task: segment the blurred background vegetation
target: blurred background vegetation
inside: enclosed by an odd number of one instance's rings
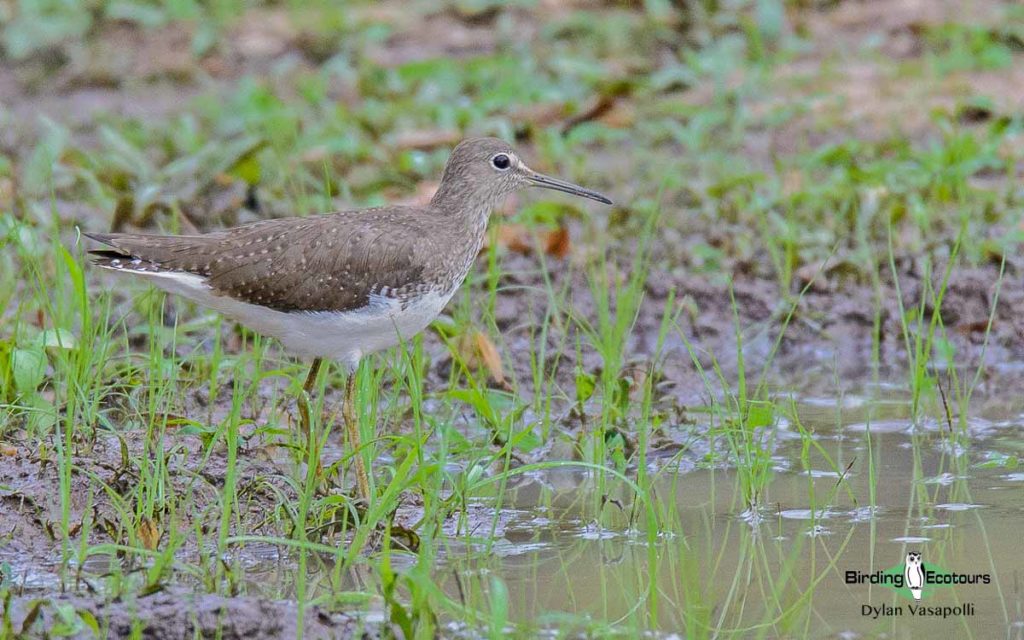
[[[1010,1],[651,0],[647,2],[579,0],[371,2],[5,1],[0,4],[0,233],[12,233],[14,219],[60,229],[142,228],[194,232],[270,216],[299,215],[392,201],[421,202],[429,198],[449,148],[467,134],[494,134],[519,143],[536,166],[612,193],[619,207],[591,214],[563,201],[509,203],[522,216],[495,236],[502,250],[529,254],[538,238],[541,249],[583,265],[605,252],[628,267],[634,242],[654,211],[660,212],[649,295],[683,291],[682,307],[697,333],[718,333],[728,300],[703,294],[734,280],[749,299],[740,312],[752,320],[769,320],[813,279],[823,299],[801,302],[808,318],[822,326],[835,321],[821,314],[841,290],[878,309],[897,297],[889,262],[918,281],[933,270],[929,259],[957,253],[970,267],[1019,270],[1020,197],[1024,8]],[[18,290],[12,256],[6,254],[6,291]],[[965,326],[985,325],[986,311],[980,307],[961,320]],[[996,343],[1011,347],[1019,328],[1010,322]],[[882,317],[900,323],[904,312],[891,306]]]
[[[668,224],[692,217],[767,231],[773,237],[771,261],[743,232],[726,239],[681,237],[678,257],[693,269],[716,271],[739,259],[786,279],[803,264],[823,259],[835,242],[849,245],[860,224],[880,236],[887,225],[857,217],[866,189],[880,188],[877,219],[895,216],[917,223],[906,231],[923,248],[923,230],[960,222],[947,204],[962,205],[976,180],[996,180],[1016,170],[1020,106],[1018,85],[1024,9],[1011,2],[801,2],[778,0],[603,2],[543,0],[389,3],[114,2],[6,1],[0,7],[3,116],[0,209],[46,217],[52,195],[67,218],[94,212],[120,225],[210,227],[248,217],[295,214],[425,195],[452,143],[469,133],[491,133],[531,144],[540,160],[614,191],[624,206],[613,218],[629,221],[628,209],[651,207],[656,198],[671,206]],[[1005,229],[971,248],[999,253]],[[974,218],[985,236],[992,206]]]

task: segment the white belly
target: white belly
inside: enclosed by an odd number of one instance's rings
[[[433,293],[411,302],[403,309],[396,300],[378,298],[359,310],[344,312],[306,312],[282,314],[288,316],[285,322],[285,334],[277,336],[288,349],[300,355],[327,357],[344,362],[353,370],[362,356],[392,347],[407,341],[426,328],[441,312],[452,296],[453,291],[445,295]]]
[[[279,339],[288,350],[300,356],[330,358],[344,364],[353,371],[361,357],[408,341],[432,322],[450,300],[457,286],[447,293],[432,293],[412,301],[403,309],[396,300],[374,296],[366,307],[349,312],[280,312],[215,294],[200,276],[178,272],[137,272],[132,273],[146,277],[155,285],[169,292],[181,295],[222,313],[259,333]]]

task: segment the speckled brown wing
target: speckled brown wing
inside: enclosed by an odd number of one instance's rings
[[[366,306],[374,294],[405,300],[424,290],[432,276],[423,277],[437,253],[436,233],[428,233],[429,226],[438,222],[435,216],[419,211],[392,209],[377,209],[294,220],[290,225],[280,225],[273,221],[232,230],[222,243],[225,253],[223,261],[212,265],[208,283],[216,290],[248,302],[284,311],[345,311]]]
[[[120,234],[88,234],[94,239],[116,248],[124,258],[141,260],[143,264],[125,267],[136,270],[179,270],[203,276],[216,292],[280,311],[346,311],[366,306],[374,294],[406,301],[446,278],[440,256],[446,235],[437,228],[444,221],[430,211],[391,207],[307,217],[262,221],[202,236],[159,236]],[[107,252],[95,252],[107,262],[115,258]]]

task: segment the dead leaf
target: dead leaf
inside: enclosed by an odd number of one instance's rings
[[[517,224],[504,224],[497,227],[497,243],[510,251],[524,255],[531,255],[538,246],[547,255],[561,259],[565,258],[571,253],[572,247],[568,228],[561,225],[556,228],[533,231],[525,225]],[[486,240],[481,250],[485,250],[490,247]]]
[[[499,383],[503,383],[505,379],[501,359],[496,347],[486,334],[482,332],[476,332],[474,339],[478,352],[492,379]]]
[[[636,118],[636,107],[625,98],[629,93],[628,87],[614,87],[607,93],[593,96],[586,100],[576,109],[568,102],[553,102],[536,104],[514,110],[510,118],[522,128],[527,127],[541,129],[562,123],[561,128],[563,135],[579,125],[591,121],[598,121],[612,128],[627,128],[634,125]]]
[[[583,106],[580,111],[569,118],[567,118],[562,128],[562,134],[564,135],[568,133],[577,126],[586,122],[600,118],[612,109],[616,102],[616,97],[608,95],[599,95],[588,100]]]
[[[158,526],[152,519],[144,517],[137,530],[137,534],[143,546],[148,550],[155,551],[158,547],[161,536],[161,532]]]
[[[559,226],[558,228],[545,233],[543,237],[543,243],[545,254],[561,259],[566,258],[571,251],[571,244],[568,229],[564,226]]]
[[[489,376],[492,380],[500,385],[506,383],[500,356],[497,348],[487,335],[481,331],[474,330],[460,337],[457,344],[458,351],[466,366],[472,369],[486,368]]]
[[[11,445],[0,443],[0,455],[9,457],[13,457],[17,456],[18,452],[17,448]]]

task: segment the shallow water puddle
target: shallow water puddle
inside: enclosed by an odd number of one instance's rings
[[[779,432],[771,460],[774,468],[756,510],[745,507],[740,476],[732,469],[700,469],[683,475],[661,471],[652,496],[665,525],[653,539],[617,513],[598,522],[581,518],[588,496],[578,488],[595,486],[591,473],[566,469],[550,472],[508,494],[516,515],[499,541],[474,553],[450,547],[437,573],[452,594],[459,588],[450,574],[499,576],[508,587],[511,620],[541,625],[559,620],[547,612],[564,611],[632,626],[654,615],[661,630],[700,629],[745,635],[760,628],[767,634],[826,636],[950,634],[1013,638],[1024,632],[1024,564],[1020,552],[1020,529],[1024,521],[1024,477],[1013,465],[1024,441],[1023,421],[1003,420],[997,429],[986,422],[978,434],[956,439],[942,430],[916,429],[886,413],[881,431],[861,417],[845,415],[839,420],[834,406],[816,422],[801,414],[803,428],[814,431],[813,444],[793,433]],[[903,564],[909,551],[920,551],[926,568],[980,578],[949,578],[981,583],[926,590],[918,602],[907,589],[888,587],[869,576]],[[627,506],[631,496],[611,479],[605,491]],[[915,615],[922,604],[936,615]]]
[[[598,479],[593,470],[570,464],[510,476],[497,511],[494,496],[476,496],[461,521],[457,513],[437,540],[433,576],[451,599],[493,611],[496,584],[507,592],[508,621],[534,628],[629,631],[653,626],[666,633],[685,630],[690,634],[844,637],[890,635],[896,637],[957,634],[978,637],[1020,637],[1024,632],[1024,562],[1021,558],[1020,530],[1024,517],[1024,417],[995,409],[968,423],[963,434],[938,421],[910,424],[907,404],[891,399],[879,404],[847,396],[839,406],[824,399],[794,402],[795,416],[764,435],[770,450],[755,450],[747,460],[764,465],[765,477],[739,470],[724,438],[687,435],[693,446],[648,460],[653,486],[644,502],[612,471]],[[247,595],[294,599],[296,554],[276,545],[253,542],[237,547],[234,555]],[[883,573],[902,564],[909,551],[921,552],[925,567],[943,575],[988,576],[988,582],[927,589],[916,602],[907,588],[893,588]],[[6,558],[27,590],[57,588],[56,566],[21,566],[15,558]],[[357,565],[345,580],[352,590],[375,592],[376,575]],[[310,594],[314,599],[330,589],[319,564],[310,567]],[[96,555],[83,568],[86,574],[103,575],[114,558]],[[419,557],[397,552],[390,561],[396,571],[413,571]],[[361,607],[366,622],[382,621],[383,605],[378,598]],[[933,607],[937,615],[917,616],[911,606]],[[748,505],[748,495],[757,495],[757,507]]]

